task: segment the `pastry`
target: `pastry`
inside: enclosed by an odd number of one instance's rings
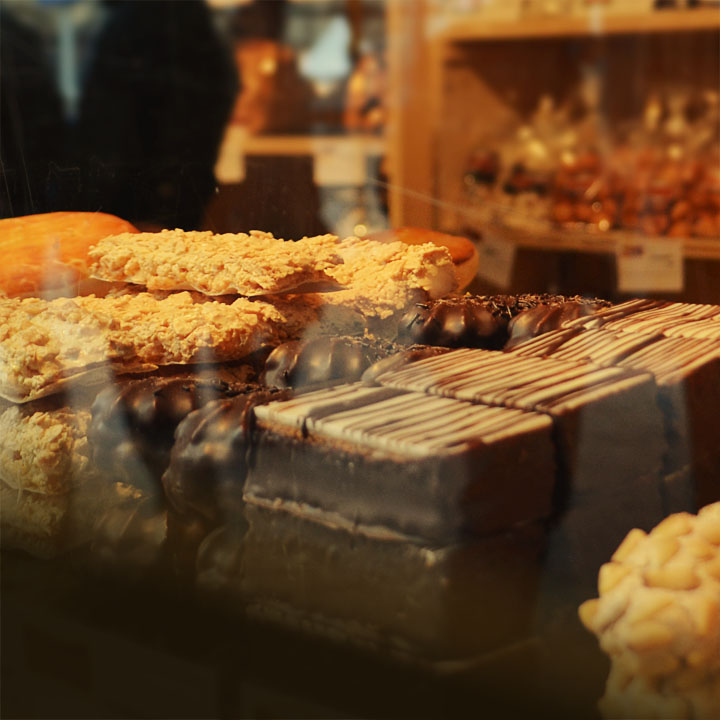
[[[580,608],[580,618],[587,628],[597,635],[601,647],[611,658],[612,666],[601,708],[605,717],[620,718],[640,717],[710,719],[720,714],[720,503],[703,507],[697,515],[682,513],[669,516],[647,534],[638,528],[630,531],[608,562],[601,567],[598,580],[599,598],[586,601]]]
[[[15,402],[24,402],[57,392],[70,380],[91,373],[107,380],[109,363],[116,372],[139,372],[174,363],[203,363],[236,360],[256,351],[265,344],[293,329],[281,324],[279,313],[269,304],[240,298],[231,303],[213,302],[195,302],[188,293],[177,293],[160,300],[146,293],[112,298],[80,297],[47,301],[36,299],[0,299],[0,396]]]
[[[240,294],[246,296],[267,295],[296,289],[303,285],[331,282],[326,271],[341,260],[338,253],[338,239],[331,234],[289,242],[259,231],[252,231],[248,234],[214,234],[210,232],[164,230],[158,233],[124,234],[106,237],[89,250],[92,276],[106,281],[127,282],[143,286],[150,290],[195,290],[208,295]]]
[[[335,337],[321,336],[316,338],[290,341],[279,345],[273,349],[266,360],[263,380],[266,385],[284,388],[293,388],[359,380],[363,372],[376,361],[398,350],[397,346],[391,343],[355,337]]]
[[[311,508],[344,527],[371,526],[439,542],[448,542],[466,533],[487,534],[549,514],[555,475],[549,419],[537,413],[473,405],[448,398],[349,384],[299,395],[294,399],[255,406],[256,421],[244,490],[246,500]]]
[[[459,236],[446,234],[424,228],[403,227],[375,233],[368,236],[370,239],[385,242],[401,241],[409,245],[432,243],[438,246],[446,248],[450,254],[457,280],[456,292],[464,290],[476,276],[479,265],[479,255],[475,246],[469,239]]]
[[[720,447],[717,440],[717,428],[720,421],[720,342],[629,332],[611,332],[605,329],[585,330],[576,326],[547,333],[514,349],[514,354],[529,357],[549,357],[565,361],[592,363],[597,366],[620,366],[652,373],[658,388],[658,398],[665,422],[667,445],[665,468],[668,484],[667,513],[683,509],[690,510],[707,503],[720,500],[720,481],[717,470],[720,465]],[[682,488],[682,478],[676,475],[687,467],[692,475]]]
[[[9,296],[74,295],[81,292],[98,289],[88,280],[87,253],[91,245],[106,236],[118,233],[137,233],[136,229],[129,223],[115,216],[97,212],[55,212],[0,220],[0,250],[4,259],[0,270],[0,293]]]

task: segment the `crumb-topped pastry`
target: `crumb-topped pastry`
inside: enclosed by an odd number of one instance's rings
[[[611,656],[612,666],[601,708],[606,717],[715,718],[720,712],[720,502],[700,509],[697,516],[685,513],[668,516],[648,534],[637,528],[631,531],[599,574],[599,598],[586,601],[580,608],[580,617],[586,627],[598,636],[601,648]]]
[[[215,302],[195,302],[189,293],[178,293],[159,300],[147,293],[112,298],[80,297],[46,301],[38,299],[0,299],[0,396],[16,402],[24,402],[56,392],[69,379],[111,363],[115,369],[127,372],[138,372],[161,365],[235,360],[247,355],[275,337],[281,327],[280,314],[269,304],[240,298],[231,303]]]
[[[121,234],[105,238],[89,250],[91,274],[98,279],[139,284],[151,290],[195,290],[211,295],[238,294],[248,296],[256,296],[288,291],[309,283],[330,282],[327,270],[341,261],[338,251],[338,237],[331,235],[304,238],[296,242],[285,241],[265,232],[215,234],[208,231],[186,231],[175,229],[155,233]]]
[[[388,243],[351,237],[342,241],[338,247],[344,263],[330,269],[329,274],[346,289],[326,294],[328,302],[335,305],[351,305],[369,317],[387,318],[404,311],[413,303],[443,297],[456,289],[457,283],[451,257],[447,249],[429,243],[409,246],[399,241]]]

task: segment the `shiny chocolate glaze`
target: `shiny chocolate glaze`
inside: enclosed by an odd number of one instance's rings
[[[162,476],[162,483],[166,497],[172,508],[182,515],[199,515],[212,522],[221,522],[224,518],[237,516],[242,503],[242,493],[247,467],[247,456],[253,420],[252,410],[255,405],[289,397],[289,392],[275,389],[265,389],[225,399],[216,400],[189,414],[178,426],[168,468]]]
[[[394,344],[361,338],[347,337],[322,337],[287,342],[275,348],[266,361],[264,380],[266,385],[282,388],[295,388],[324,385],[335,382],[352,382],[358,380],[367,367],[379,359],[385,357],[398,349]]]
[[[167,466],[176,427],[186,415],[213,400],[256,389],[258,385],[236,384],[213,378],[198,378],[187,374],[179,377],[148,377],[138,380],[126,380],[103,390],[98,394],[92,407],[92,419],[88,434],[96,464],[111,477],[156,493],[160,490],[160,477]]]
[[[505,331],[507,320],[496,314],[481,300],[468,296],[455,298],[448,298],[425,304],[418,304],[410,310],[401,318],[398,329],[398,341],[453,348],[466,347],[478,347],[494,349],[502,347],[506,337]]]
[[[529,340],[547,332],[560,329],[569,321],[590,315],[607,306],[605,302],[582,301],[574,300],[559,304],[549,305],[539,305],[531,309],[526,310],[512,319],[508,326],[509,337],[505,345],[505,349],[509,350]]]

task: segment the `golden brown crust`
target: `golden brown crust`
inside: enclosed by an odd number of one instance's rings
[[[155,233],[121,234],[105,238],[89,251],[92,276],[105,281],[127,282],[144,286],[149,290],[194,290],[213,296],[229,294],[256,296],[288,291],[309,283],[328,282],[327,270],[341,260],[337,252],[338,238],[331,235],[304,238],[296,242],[288,242],[261,231],[252,231],[248,234],[214,234],[210,232],[184,231],[177,229]]]
[[[107,235],[118,233],[132,233],[138,231],[129,223],[110,214],[91,212],[54,212],[0,220],[0,250],[3,260],[0,270],[0,291],[8,296],[35,295],[50,293],[72,295],[85,286],[87,281],[87,251],[91,245]]]
[[[599,578],[600,598],[585,602],[580,609],[581,621],[599,637],[601,647],[611,656],[612,670],[603,702],[604,711],[612,717],[625,717],[624,713],[632,709],[636,714],[659,711],[679,713],[672,717],[711,717],[702,713],[711,701],[720,710],[720,515],[720,502],[702,509],[697,516],[681,513],[668,517],[649,534],[639,530],[631,531],[608,563],[601,568]]]
[[[0,395],[15,402],[24,402],[56,392],[68,379],[93,370],[101,370],[108,362],[119,372],[140,372],[161,365],[236,360],[277,339],[282,316],[268,303],[240,298],[230,302],[195,302],[190,293],[177,293],[160,300],[147,293],[111,298],[81,297],[46,301],[35,299],[0,299]]]
[[[353,307],[368,317],[386,318],[405,310],[415,302],[442,297],[454,291],[457,285],[451,258],[447,250],[432,244],[408,245],[399,241],[387,243],[355,238],[348,238],[340,243],[340,252],[344,262],[329,271],[330,275],[347,289],[327,294],[327,302],[336,306]]]
[[[0,415],[0,480],[13,489],[48,495],[62,494],[94,477],[96,473],[90,460],[90,454],[86,435],[90,419],[89,411],[74,411],[68,408],[26,414],[17,406],[11,406]]]

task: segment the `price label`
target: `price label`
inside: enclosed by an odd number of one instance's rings
[[[478,276],[491,283],[503,289],[510,287],[515,262],[516,248],[515,244],[493,236],[489,234],[485,234],[483,241],[478,244],[478,251],[480,258]]]
[[[653,240],[640,243],[625,242],[619,243],[616,249],[618,291],[629,293],[656,292],[681,292],[684,287],[683,256],[681,243],[675,240]]]
[[[241,183],[245,178],[245,150],[247,143],[248,132],[246,127],[238,124],[230,124],[226,130],[218,155],[214,170],[217,182],[223,184]]]
[[[314,154],[314,181],[317,186],[360,186],[365,185],[367,178],[366,157],[365,148],[361,140],[356,138],[335,138],[331,139],[319,140],[313,144]]]

